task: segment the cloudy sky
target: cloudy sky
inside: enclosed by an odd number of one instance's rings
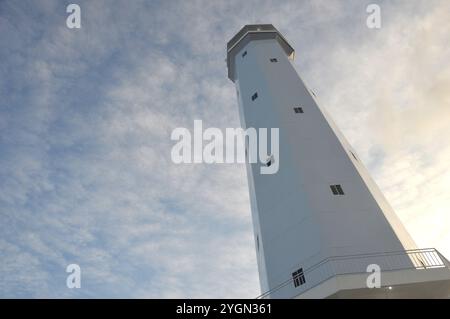
[[[450,4],[449,0],[381,1],[193,1],[77,1],[81,8],[81,29],[67,29],[66,22],[68,1],[7,1],[0,3],[0,297],[256,297],[259,289],[245,168],[242,164],[173,164],[170,158],[172,130],[178,126],[192,129],[194,119],[202,119],[205,127],[239,127],[237,103],[233,83],[228,80],[225,61],[227,41],[246,23],[273,23],[296,48],[296,68],[351,143],[420,247],[435,247],[450,258]],[[370,2],[381,5],[382,28],[377,30],[366,27],[366,7]],[[78,263],[82,271],[82,289],[66,288],[66,265]]]

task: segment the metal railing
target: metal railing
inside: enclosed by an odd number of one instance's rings
[[[427,269],[447,267],[449,263],[435,248],[428,248],[426,249],[419,249],[391,252],[338,256],[329,257],[314,265],[304,270],[304,275],[307,281],[302,286],[294,287],[293,283],[293,277],[281,283],[272,289],[258,296],[257,299],[267,298],[274,295],[279,294],[283,296],[282,289],[295,289],[295,294],[300,294],[316,286],[334,276],[339,275],[367,273],[367,266],[373,264],[379,265],[381,272],[390,271],[412,269]]]

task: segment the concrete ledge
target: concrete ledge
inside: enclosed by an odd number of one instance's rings
[[[348,299],[374,298],[391,299],[428,298],[450,298],[450,269],[446,267],[441,268],[425,269],[414,269],[387,271],[381,273],[381,288],[375,288],[371,289],[367,288],[366,281],[369,273],[338,275],[331,278],[299,295],[295,298],[302,299],[343,298]]]

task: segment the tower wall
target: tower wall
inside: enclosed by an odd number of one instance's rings
[[[326,113],[319,108],[314,97],[300,78],[278,39],[269,38],[250,41],[234,52],[229,58],[233,59],[234,80],[238,94],[241,123],[244,128],[279,128],[280,138],[279,171],[275,174],[260,175],[261,163],[247,164],[248,179],[261,288],[263,292],[268,291],[290,278],[291,274],[299,268],[305,269],[328,257],[376,252],[397,251],[415,248],[414,243],[350,146]],[[294,297],[296,293],[293,285],[291,289],[283,289],[281,297]],[[341,185],[344,195],[334,195],[329,185]],[[304,113],[294,113],[294,107],[301,107]],[[254,93],[259,96],[252,100]],[[274,57],[278,62],[270,62]]]

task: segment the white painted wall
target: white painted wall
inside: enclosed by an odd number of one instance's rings
[[[247,165],[255,239],[259,237],[258,265],[262,293],[291,278],[291,273],[301,267],[306,268],[330,256],[402,250],[415,248],[415,244],[402,225],[360,161],[354,159],[350,152],[356,154],[330,119],[319,107],[276,39],[252,40],[234,56],[236,77],[235,82],[238,94],[240,116],[243,127],[266,128],[278,127],[280,131],[280,168],[276,175],[260,175],[260,163]],[[346,195],[338,196],[332,195],[330,184],[341,184]],[[293,297],[297,294],[292,284],[290,289],[283,289],[277,297]],[[301,106],[305,112],[297,115],[292,109],[296,106]],[[251,97],[256,91],[259,97],[253,102]],[[278,58],[278,63],[270,63],[269,58]],[[247,56],[240,56],[246,50]]]

